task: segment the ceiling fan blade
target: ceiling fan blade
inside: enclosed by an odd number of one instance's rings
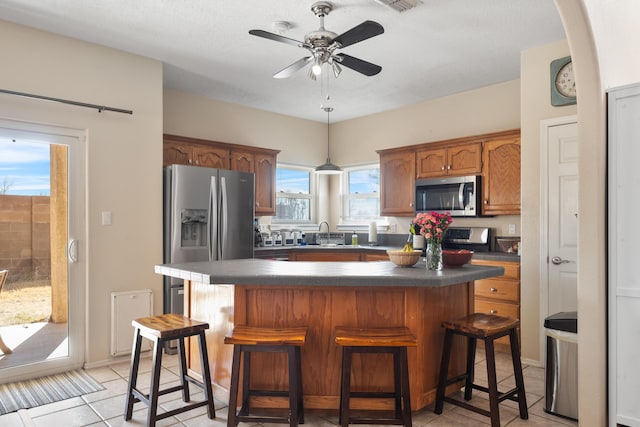
[[[333,39],[333,42],[338,42],[342,48],[359,42],[378,35],[384,33],[384,28],[377,22],[367,20]]]
[[[342,65],[367,76],[372,76],[378,74],[383,68],[377,65],[354,57],[346,54],[339,53],[334,55],[339,58],[338,62]]]
[[[297,71],[301,69],[309,63],[314,58],[310,56],[311,57],[306,57],[302,58],[285,68],[280,71],[272,76],[275,78],[286,78],[291,76]]]
[[[276,34],[261,30],[249,30],[249,34],[260,37],[296,46],[304,46],[305,44],[304,42],[293,39]]]

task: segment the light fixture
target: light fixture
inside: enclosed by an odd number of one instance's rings
[[[312,67],[312,72],[315,76],[319,76],[322,72],[322,63],[323,65],[322,59],[320,55],[317,55],[315,59],[314,63]]]
[[[338,174],[342,173],[342,169],[338,166],[331,163],[329,154],[330,140],[329,125],[330,121],[329,119],[331,110],[332,112],[334,108],[328,107],[323,107],[322,109],[327,112],[327,156],[326,163],[315,168],[315,172],[319,174]]]

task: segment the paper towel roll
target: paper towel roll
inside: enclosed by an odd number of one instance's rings
[[[368,243],[371,244],[377,244],[377,225],[375,221],[373,221],[369,224],[368,235]]]

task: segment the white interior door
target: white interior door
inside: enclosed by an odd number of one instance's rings
[[[577,237],[578,205],[578,171],[577,167],[578,153],[577,121],[571,121],[546,126],[547,144],[547,226],[546,232],[547,252],[546,269],[547,275],[546,297],[543,301],[544,316],[566,311],[577,311]]]
[[[83,131],[0,119],[0,138],[8,148],[13,144],[37,146],[53,153],[49,163],[51,168],[62,166],[63,170],[57,169],[56,179],[51,181],[50,242],[43,241],[34,246],[34,251],[50,243],[52,281],[62,286],[51,285],[52,315],[41,329],[18,336],[11,354],[3,355],[3,359],[13,358],[10,362],[0,366],[0,379],[2,383],[45,375],[81,367],[84,362],[84,310],[86,258],[85,217],[85,144]],[[16,151],[12,154],[7,149],[3,156],[3,161],[29,162],[29,151]],[[65,263],[64,269],[53,270],[56,263]],[[53,190],[54,182],[63,189],[59,193]],[[62,218],[53,219],[59,213]],[[54,221],[58,228],[53,227]]]

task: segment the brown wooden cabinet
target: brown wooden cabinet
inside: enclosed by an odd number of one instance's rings
[[[378,151],[380,158],[380,214],[390,216],[414,216],[415,180],[415,151],[392,151],[382,150]]]
[[[476,265],[495,266],[503,267],[505,271],[503,275],[487,279],[477,280],[474,282],[475,288],[474,294],[475,298],[475,312],[494,314],[520,319],[520,262],[513,261],[475,260],[471,263]],[[509,344],[508,338],[506,337],[495,341],[501,344]]]
[[[420,149],[416,153],[416,170],[418,179],[433,178],[445,176],[456,176],[480,174],[482,170],[482,146],[480,142],[475,142],[458,145],[453,145],[446,147]]]
[[[256,153],[254,161],[254,169],[256,184],[256,192],[255,196],[256,202],[256,215],[275,215],[276,211],[276,155],[268,153]]]
[[[297,250],[293,249],[288,256],[289,261],[325,261],[329,262],[334,261],[342,262],[349,261],[361,261],[366,262],[373,261],[390,260],[386,252],[380,251],[373,252],[365,250],[355,249],[317,249],[319,250],[309,249]]]
[[[521,166],[520,134],[518,130],[507,136],[485,141],[483,145],[483,201],[482,214],[487,215],[520,215],[521,190],[520,186],[521,180],[520,176]]]
[[[415,180],[451,176],[482,175],[483,215],[507,215],[520,214],[520,129],[465,137],[382,150],[378,150],[380,157],[380,207],[381,215],[392,216],[414,216]]]
[[[266,149],[260,148],[180,136],[165,134],[163,144],[163,166],[178,164],[225,169],[255,173],[255,216],[275,215],[275,189],[277,150]]]

